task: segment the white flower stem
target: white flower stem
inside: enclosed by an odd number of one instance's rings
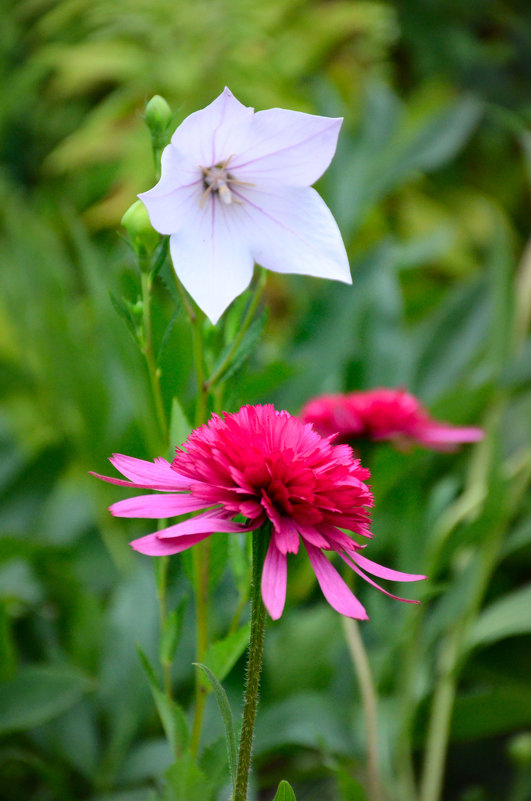
[[[343,617],[342,621],[347,643],[359,684],[363,707],[367,742],[367,771],[369,790],[370,801],[385,801],[382,782],[379,770],[378,745],[377,696],[371,672],[368,658],[357,622],[350,618]]]

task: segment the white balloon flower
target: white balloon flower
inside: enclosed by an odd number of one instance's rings
[[[170,236],[170,249],[174,267],[180,281],[214,324],[234,298],[247,288],[252,278],[254,262],[275,272],[303,274],[351,283],[348,260],[338,227],[329,209],[311,185],[322,175],[333,157],[342,120],[282,109],[273,109],[257,112],[241,104],[227,88],[207,107],[188,116],[177,129],[162,155],[161,178],[154,188],[138,195],[147,208],[152,225],[159,233]]]

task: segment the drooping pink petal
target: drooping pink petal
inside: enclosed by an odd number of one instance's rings
[[[389,597],[402,602],[416,604],[421,603],[418,601],[401,597],[391,593],[379,585],[362,571],[357,564],[344,554],[340,552],[340,557],[362,578],[368,583]]]
[[[186,154],[199,165],[209,167],[226,159],[235,152],[239,144],[241,129],[249,124],[253,116],[254,110],[245,106],[237,100],[229,89],[225,88],[223,92],[210,104],[204,108],[189,115],[178,127],[172,137],[171,143],[180,151]]]
[[[187,494],[169,494],[167,495],[149,495],[137,496],[117,502],[108,508],[112,515],[120,517],[147,518],[157,519],[171,517],[201,510],[205,508],[205,502]]]
[[[339,230],[331,212],[315,190],[305,187],[276,187],[272,185],[264,189],[257,187],[240,187],[235,192],[242,200],[242,210],[247,216],[248,236],[254,260],[265,268],[282,273],[293,273],[338,280],[347,283],[351,283],[349,263]]]
[[[205,532],[212,533],[218,532],[231,533],[237,533],[246,532],[254,529],[254,527],[244,526],[231,520],[226,518],[213,516],[211,511],[162,529],[156,533],[158,537],[162,539],[171,538],[176,538],[184,535],[197,534]]]
[[[305,546],[311,563],[322,591],[329,604],[337,611],[346,616],[361,620],[367,620],[368,616],[363,606],[353,594],[336,570],[320,550],[305,542]]]
[[[407,582],[422,580],[428,578],[424,575],[418,574],[410,574],[388,568],[378,564],[366,558],[359,553],[351,554],[353,560],[369,573],[380,578],[396,581]]]
[[[114,454],[109,460],[117,470],[130,481],[125,481],[92,473],[97,477],[109,483],[126,486],[163,491],[189,490],[190,481],[175,471],[166,460],[159,458],[152,462],[120,454]]]
[[[181,229],[170,237],[170,247],[174,268],[183,285],[214,324],[234,298],[246,289],[252,277],[253,269],[253,259],[248,242],[248,233],[243,208],[234,202],[230,207],[214,200],[211,194],[205,197],[203,208],[198,203],[187,208]]]
[[[294,111],[276,108],[256,113],[246,131],[246,139],[242,140],[236,155],[230,165],[238,179],[250,182],[256,185],[271,181],[284,186],[310,186],[320,177],[330,164],[336,149],[342,118],[331,118]]]
[[[212,532],[205,532],[203,533],[187,535],[172,539],[160,539],[156,533],[150,534],[134,540],[130,542],[131,547],[135,550],[145,555],[154,556],[161,556],[177,554],[195,545],[210,536]]]
[[[261,591],[264,604],[268,612],[273,620],[277,620],[281,615],[285,604],[287,580],[287,557],[276,547],[274,538],[271,538],[263,567],[261,583]]]
[[[449,424],[430,422],[418,428],[413,435],[415,439],[428,447],[444,449],[447,445],[451,447],[456,444],[475,442],[481,440],[484,436],[484,431],[478,427],[467,427],[453,426]]]

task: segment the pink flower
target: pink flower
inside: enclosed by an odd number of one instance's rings
[[[227,88],[209,106],[192,114],[180,124],[162,155],[161,178],[155,187],[139,195],[146,207],[153,227],[162,234],[170,236],[170,249],[174,268],[180,280],[203,311],[215,323],[233,299],[245,290],[251,280],[254,262],[275,272],[303,274],[351,283],[348,260],[338,227],[329,209],[311,186],[328,167],[334,154],[342,120],[277,108],[258,112],[241,104]]]
[[[453,450],[457,444],[477,441],[483,437],[483,429],[476,427],[459,427],[432,419],[417,398],[402,389],[377,388],[371,390],[334,395],[323,395],[312,400],[302,409],[301,416],[304,422],[311,423],[322,436],[338,435],[344,440],[351,440],[364,438],[374,440],[393,440],[406,443],[416,442],[432,450],[448,451]]]
[[[323,438],[308,425],[284,411],[276,411],[272,405],[243,407],[235,414],[213,415],[209,423],[195,430],[177,452],[172,464],[161,458],[151,462],[116,454],[109,461],[130,481],[102,476],[96,476],[114,484],[161,491],[163,495],[142,495],[115,503],[110,509],[112,514],[124,517],[165,518],[201,510],[200,514],[133,541],[131,547],[145,554],[155,556],[180,553],[216,532],[249,532],[271,522],[271,536],[263,568],[261,589],[265,606],[273,620],[281,616],[285,602],[287,578],[287,553],[297,553],[301,539],[323,593],[332,607],[345,616],[367,620],[367,613],[322,551],[335,551],[357,573],[372,585],[381,589],[365,572],[381,578],[402,581],[415,581],[426,577],[395,571],[376,564],[360,554],[364,547],[351,538],[351,534],[371,538],[369,509],[374,499],[366,481],[370,472],[362,467],[348,445],[332,445],[329,438]],[[233,521],[238,514],[247,519],[246,523]]]

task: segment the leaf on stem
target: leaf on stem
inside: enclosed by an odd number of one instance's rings
[[[250,356],[254,350],[259,340],[267,321],[268,315],[268,311],[266,308],[263,313],[252,322],[233,355],[228,363],[224,366],[225,361],[230,353],[232,346],[232,342],[224,348],[214,369],[212,375],[216,375],[219,370],[223,367],[222,371],[216,379],[215,383],[224,382],[228,380],[244,363]]]
[[[237,754],[236,737],[231,708],[225,691],[220,682],[214,674],[206,665],[199,663],[193,663],[196,667],[200,668],[210,681],[215,692],[218,705],[224,723],[225,729],[228,759],[228,763],[233,789],[233,793],[235,793],[235,787],[237,768]]]
[[[214,675],[221,681],[226,677],[236,662],[243,653],[248,645],[250,634],[250,626],[246,625],[209,646],[204,657],[205,664]]]
[[[181,636],[183,619],[188,599],[186,596],[181,601],[175,610],[168,615],[165,621],[160,646],[160,662],[167,664],[172,662]]]
[[[286,781],[282,780],[279,785],[275,796],[273,801],[296,801],[296,797],[294,792],[290,784]]]

